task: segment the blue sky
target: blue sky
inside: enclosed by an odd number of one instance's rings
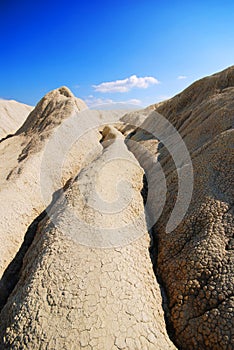
[[[65,85],[69,87],[75,95],[85,100],[91,105],[103,101],[131,101],[137,104],[148,105],[174,95],[199,78],[226,68],[234,63],[234,0],[210,1],[144,0],[83,1],[17,0],[0,0],[0,98],[11,99],[34,105],[50,90]]]

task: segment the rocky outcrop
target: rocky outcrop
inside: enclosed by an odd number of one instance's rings
[[[147,149],[149,142],[154,142],[155,147],[152,151],[157,158],[166,178],[161,178],[159,168],[155,174],[158,180],[157,197],[151,195],[149,206],[150,217],[156,213],[152,209],[154,204],[154,210],[158,210],[156,200],[164,195],[166,181],[167,188],[165,205],[159,220],[155,224],[153,228],[154,242],[154,253],[156,272],[161,281],[167,296],[168,322],[173,329],[172,337],[179,349],[232,349],[234,344],[233,323],[234,298],[233,287],[233,191],[232,187],[233,177],[233,107],[234,85],[234,66],[222,72],[201,80],[195,83],[179,95],[159,105],[155,105],[155,112],[150,115],[131,138],[133,144],[132,149],[138,159],[144,159],[143,152]],[[193,168],[193,193],[188,210],[184,212],[184,219],[170,231],[166,228],[179,192],[178,181],[187,176],[183,171],[189,163],[183,161],[183,153],[178,143],[171,144],[174,154],[169,154],[167,146],[168,139],[164,137],[164,144],[154,139],[153,134],[158,134],[161,127],[159,116],[163,116],[178,130],[189,151]],[[175,162],[176,154],[180,156],[181,162],[180,167],[176,169]],[[151,166],[146,161],[146,166],[149,170]]]
[[[11,135],[15,133],[21,126],[33,108],[31,106],[17,102],[13,100],[0,100],[0,140],[4,139],[5,138],[9,135]]]

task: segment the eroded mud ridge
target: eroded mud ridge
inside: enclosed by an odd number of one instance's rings
[[[0,327],[0,349],[75,349],[125,350],[156,349],[203,349],[230,350],[234,348],[233,235],[233,153],[234,66],[224,71],[199,81],[172,99],[137,112],[111,111],[91,111],[65,87],[52,91],[44,97],[30,114],[17,132],[0,142],[0,197],[2,205],[0,228],[0,296],[1,300]],[[191,191],[191,201],[185,203]],[[176,129],[176,137],[171,136]],[[192,183],[183,179],[192,179]]]

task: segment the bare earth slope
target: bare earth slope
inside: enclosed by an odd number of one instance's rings
[[[105,127],[105,123],[115,124],[125,112],[113,112],[81,111],[85,106],[82,102],[74,97],[68,89],[63,87],[49,93],[42,99],[16,134],[10,138],[3,141],[0,146],[0,155],[6,162],[2,162],[1,187],[2,217],[0,229],[1,241],[0,322],[0,349],[130,349],[134,348],[156,349],[173,349],[174,347],[167,334],[164,320],[160,290],[155,278],[148,250],[149,240],[144,217],[144,209],[141,194],[143,172],[135,158],[127,149],[122,134],[112,127]],[[123,202],[118,200],[118,188],[123,195]],[[101,197],[95,197],[98,189]],[[50,214],[43,210],[51,203],[47,210]],[[95,182],[98,168],[100,173]],[[73,222],[77,214],[79,219]]]
[[[25,122],[15,135],[5,140],[0,143],[0,192],[1,210],[0,233],[0,276],[15,255],[22,243],[26,230],[29,225],[45,208],[49,204],[52,199],[52,194],[61,187],[68,180],[69,176],[66,172],[63,178],[58,181],[54,181],[52,189],[48,190],[48,203],[45,203],[41,193],[40,178],[40,169],[43,156],[46,145],[53,134],[61,124],[63,120],[67,120],[86,106],[82,101],[80,102],[65,88],[61,88],[47,94],[30,114]],[[64,131],[64,136],[60,143],[66,143],[70,136],[67,135],[69,129]],[[96,141],[93,137],[93,141],[98,143],[99,133],[96,132]],[[90,149],[88,145],[83,153]],[[70,164],[71,171],[76,171]]]
[[[145,349],[232,350],[234,346],[233,235],[233,154],[234,66],[224,71],[196,82],[180,94],[169,100],[141,111],[128,113],[113,111],[91,111],[65,87],[52,91],[41,100],[15,135],[0,143],[0,190],[1,210],[0,235],[0,349],[56,349],[138,350]]]
[[[172,328],[172,336],[179,349],[234,349],[234,295],[233,284],[234,280],[233,249],[233,188],[234,168],[233,164],[234,80],[234,66],[224,71],[203,79],[195,83],[177,96],[159,105],[155,105],[155,110],[166,117],[179,132],[186,144],[192,160],[194,180],[192,200],[185,216],[181,223],[168,234],[166,227],[175,202],[178,190],[178,176],[172,159],[163,145],[156,145],[154,153],[160,163],[166,176],[167,190],[166,202],[162,215],[153,228],[156,266],[157,274],[161,281],[167,294],[168,320]],[[138,131],[131,137],[132,141],[137,140],[138,144],[131,147],[142,165],[142,147],[147,148],[150,141],[150,135],[143,130],[149,130],[153,133],[160,128],[158,115],[155,111],[147,118]],[[159,176],[155,175],[158,180],[158,197],[151,198],[150,215],[153,215],[152,208],[157,207],[157,198],[160,198],[160,190],[163,186]],[[180,173],[186,168],[186,164],[181,164]],[[150,169],[150,165],[146,161],[146,168]],[[175,151],[179,145],[174,144]]]
[[[33,107],[17,102],[13,100],[0,100],[0,140],[6,137],[11,134],[14,134],[19,128],[23,123],[31,111],[32,111]]]
[[[175,349],[167,335],[161,305],[160,289],[156,282],[148,252],[149,238],[144,218],[144,209],[141,194],[143,172],[134,157],[127,149],[122,135],[113,128],[108,128],[103,139],[103,151],[95,161],[83,169],[52,208],[48,218],[41,222],[33,244],[25,257],[22,275],[18,284],[1,313],[0,347],[6,349],[117,349]],[[115,210],[116,185],[120,179],[132,184],[129,190],[132,198],[124,197],[124,211]],[[97,191],[110,200],[108,211],[102,210],[100,203],[95,211],[94,206]],[[115,157],[121,153],[121,159]],[[122,244],[126,247],[114,247]],[[97,170],[101,177],[96,177]]]

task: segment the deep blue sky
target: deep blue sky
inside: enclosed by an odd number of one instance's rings
[[[144,106],[175,94],[197,79],[223,69],[234,63],[234,0],[211,1],[143,0],[83,1],[17,0],[0,0],[0,98],[13,99],[34,105],[46,92],[65,84],[78,96],[91,102],[97,99],[110,99],[116,101],[122,101],[139,98]],[[151,85],[145,89],[136,87],[127,92],[117,93],[106,93],[95,91],[94,85],[128,78],[133,75],[140,77],[150,76],[159,80],[160,84]],[[183,79],[178,79],[178,76],[187,76]]]

